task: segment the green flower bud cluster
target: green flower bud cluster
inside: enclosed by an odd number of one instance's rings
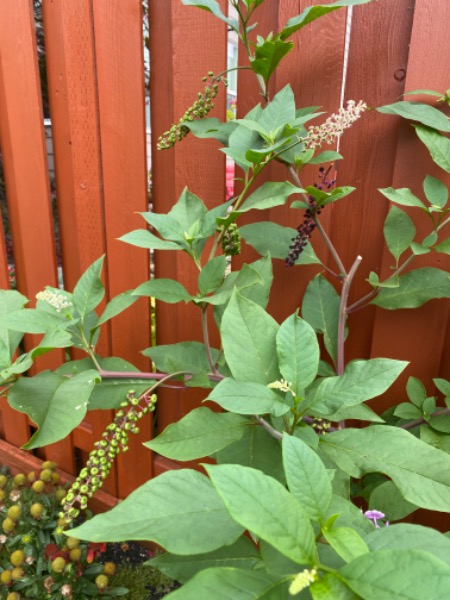
[[[321,418],[316,418],[312,421],[311,425],[315,432],[319,434],[325,434],[330,430],[331,426],[331,422],[325,419]]]
[[[173,124],[169,130],[165,132],[158,138],[157,149],[162,150],[167,149],[175,145],[176,141],[180,141],[189,133],[189,129],[185,124],[195,120],[205,118],[214,106],[214,99],[217,95],[220,82],[227,88],[228,82],[223,76],[214,76],[214,72],[210,71],[207,76],[203,77],[202,81],[206,84],[203,92],[198,92],[198,96],[194,103],[187,109],[184,115],[180,118],[179,123]]]
[[[238,227],[236,223],[231,223],[224,232],[222,238],[221,245],[225,255],[230,256],[235,256],[240,254],[241,250],[241,238],[240,233]]]
[[[121,403],[120,410],[116,413],[113,423],[109,424],[103,433],[101,439],[94,444],[95,448],[90,452],[86,465],[80,472],[62,502],[63,511],[59,515],[68,524],[80,514],[80,510],[85,510],[89,500],[98,489],[102,487],[104,481],[110,473],[114,460],[120,451],[124,452],[128,450],[129,433],[139,433],[138,422],[146,414],[155,410],[157,399],[156,394],[149,395],[145,394],[137,398],[133,389],[127,393],[127,400]]]

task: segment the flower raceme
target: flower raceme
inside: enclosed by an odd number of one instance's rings
[[[315,149],[319,147],[324,143],[331,144],[343,134],[344,130],[348,128],[359,119],[361,115],[367,108],[367,104],[361,100],[357,103],[353,100],[348,100],[346,108],[341,107],[337,113],[333,113],[322,125],[316,126],[311,126],[308,131],[308,135],[305,144],[306,149]]]

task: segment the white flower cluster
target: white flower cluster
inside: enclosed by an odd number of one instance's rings
[[[291,595],[295,595],[299,593],[303,590],[311,585],[317,578],[317,570],[315,569],[310,570],[306,569],[301,572],[297,574],[295,578],[292,582],[289,588],[289,592]]]
[[[291,388],[292,384],[283,379],[279,380],[281,381],[275,381],[271,383],[267,384],[267,387],[273,389],[277,389],[283,392],[293,392]]]
[[[47,289],[36,294],[36,299],[48,302],[52,306],[56,309],[59,313],[62,309],[67,308],[73,304],[69,301],[68,301],[67,297],[60,293]]]
[[[353,123],[359,119],[361,115],[367,108],[367,104],[360,100],[357,105],[354,100],[349,100],[346,108],[340,108],[338,113],[333,113],[321,126],[311,126],[308,132],[308,136],[305,142],[306,149],[314,149],[319,147],[324,143],[331,144],[342,135],[345,129],[349,128]]]

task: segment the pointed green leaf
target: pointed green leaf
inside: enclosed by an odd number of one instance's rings
[[[267,182],[250,195],[239,209],[240,212],[246,212],[255,209],[262,210],[285,204],[290,195],[303,192],[304,190],[295,186],[289,182]]]
[[[174,218],[167,214],[162,214],[151,212],[140,213],[147,223],[157,230],[161,237],[166,240],[177,241],[183,242],[185,239],[184,234],[184,230]]]
[[[205,295],[215,291],[221,284],[224,278],[226,266],[226,257],[222,255],[214,258],[206,263],[205,267],[201,271],[198,279],[198,283],[200,294]]]
[[[332,574],[327,574],[311,585],[309,589],[312,596],[313,600],[360,600],[360,597],[347,587],[345,583]]]
[[[450,140],[435,129],[416,124],[415,129],[419,138],[425,145],[428,149],[434,162],[448,173],[450,173]]]
[[[425,204],[418,198],[413,194],[409,188],[405,188],[395,189],[391,187],[387,187],[389,188],[379,189],[379,190],[383,195],[391,201],[404,206],[418,207],[427,210]]]
[[[208,212],[202,200],[194,194],[189,191],[187,187],[185,187],[176,204],[172,208],[168,214],[173,219],[179,224],[179,226],[184,232],[188,232],[190,229],[196,222],[201,220]]]
[[[268,132],[275,133],[277,129],[291,123],[296,118],[295,109],[295,100],[291,85],[287,85],[277,93],[262,111],[262,113],[258,120],[259,124]]]
[[[100,317],[97,323],[98,326],[106,322],[119,314],[131,306],[137,301],[138,297],[134,295],[134,290],[129,290],[114,297],[107,305],[104,311]]]
[[[242,238],[260,254],[265,256],[268,252],[272,258],[285,259],[288,255],[290,246],[297,235],[297,231],[289,227],[285,227],[273,222],[259,222],[240,227],[240,231]],[[295,264],[321,264],[309,243],[303,250]]]
[[[258,550],[247,538],[241,537],[235,543],[230,546],[226,546],[211,553],[205,554],[186,556],[171,554],[157,555],[147,563],[178,582],[185,583],[198,572],[209,568],[232,567],[252,571],[260,565],[261,561]]]
[[[182,0],[182,3],[186,6],[194,6],[207,11],[211,13],[222,21],[226,23],[231,27],[236,30],[238,30],[238,22],[234,19],[229,18],[224,15],[217,0]]]
[[[226,122],[222,122],[216,118],[204,118],[202,119],[190,122],[188,121],[183,123],[183,126],[187,127],[192,133],[196,137],[203,139],[213,138],[225,145],[228,145],[229,137],[236,127],[236,120]]]
[[[257,75],[261,75],[266,84],[281,61],[292,49],[294,45],[292,42],[285,42],[281,40],[270,40],[268,39],[263,41],[263,43],[256,46],[254,60],[251,61],[251,66],[253,70]]]
[[[182,342],[174,344],[155,346],[142,351],[142,354],[149,357],[155,364],[157,369],[162,372],[171,373],[182,371],[188,372],[194,374],[204,372],[208,373],[210,369],[205,345],[199,342]],[[217,360],[219,354],[216,349],[211,349],[213,360]]]
[[[108,512],[97,516],[69,532],[78,538],[98,542],[133,540],[143,540],[152,541],[160,545],[170,552],[183,555],[199,554],[212,551],[236,541],[243,531],[230,517],[224,504],[207,477],[198,472],[188,469],[180,469],[166,472],[149,481],[130,494],[127,498]]]
[[[450,298],[450,275],[448,272],[434,268],[422,268],[411,271],[406,274],[399,277],[399,286],[396,288],[382,288],[379,293],[371,302],[371,303],[386,309],[391,310],[402,308],[415,308],[420,306],[432,299],[439,298]]]
[[[279,482],[254,469],[237,465],[204,465],[219,494],[223,499],[231,516],[244,527],[268,542],[284,555],[300,564],[309,563],[314,560],[316,551],[313,528],[309,520],[302,511],[298,503]]]
[[[176,280],[162,278],[160,279],[153,279],[142,284],[132,292],[133,297],[144,296],[153,297],[167,303],[189,302],[192,298],[184,286]]]
[[[391,253],[397,261],[398,261],[403,252],[408,249],[411,243],[413,242],[416,231],[414,224],[408,215],[402,210],[396,206],[392,206],[386,219],[384,225],[384,236],[388,247]]]
[[[240,381],[248,381],[266,385],[279,379],[279,372],[276,355],[276,336],[279,326],[274,319],[257,304],[243,297],[239,293],[234,292],[222,318],[221,330],[222,342],[226,361],[234,378]]]
[[[447,596],[450,588],[450,566],[428,553],[420,550],[406,549],[408,550],[383,550],[371,552],[359,557],[339,570],[340,575],[349,587],[365,600],[391,600],[398,598],[404,600],[441,600]]]
[[[104,259],[104,255],[89,267],[83,274],[75,286],[73,293],[73,303],[80,316],[82,322],[87,314],[93,311],[100,303],[105,293],[103,284],[100,277]]]
[[[284,321],[281,325],[276,338],[277,353],[281,375],[289,384],[297,395],[300,395],[301,391],[314,381],[318,371],[320,354],[319,346],[316,335],[313,328],[304,320],[294,314]]]
[[[243,434],[246,421],[237,415],[230,413],[216,413],[205,407],[201,407],[191,411],[179,421],[171,424],[159,435],[154,439],[144,444],[147,447],[161,455],[174,460],[185,461],[206,457],[220,450],[241,438]]]
[[[417,121],[423,125],[442,131],[450,132],[450,122],[446,115],[437,109],[429,105],[416,102],[401,101],[393,104],[384,106],[377,108],[377,111],[386,114],[397,115],[409,120]]]
[[[419,440],[409,432],[396,427],[385,425],[381,426],[371,426],[360,430],[352,429],[331,433],[321,437],[321,450],[342,469],[353,477],[359,478],[365,473],[377,472],[385,474],[392,479],[406,500],[420,507],[443,512],[450,512],[450,456],[444,452],[436,449]]]
[[[440,243],[434,246],[434,250],[440,253],[450,255],[450,238],[447,238]]]
[[[45,371],[31,378],[23,377],[16,382],[8,395],[8,401],[11,407],[20,412],[26,413],[38,427],[38,430],[24,446],[28,450],[53,443],[66,437],[74,428],[80,424],[86,414],[88,402],[95,385],[100,379],[96,370],[89,370],[69,378],[62,376],[50,371]]]
[[[9,330],[6,324],[6,317],[9,313],[19,311],[28,303],[28,299],[17,291],[13,290],[0,290],[0,338],[11,356],[17,348],[22,338],[22,333],[11,330]]]
[[[4,316],[2,325],[6,325],[7,329],[11,331],[16,331],[36,334],[43,333],[53,330],[66,328],[70,326],[73,322],[68,321],[58,314],[45,311],[36,309],[23,309],[11,312]]]
[[[160,239],[153,234],[146,230],[141,229],[130,232],[117,239],[128,244],[147,249],[158,250],[183,250],[183,246],[177,243]]]
[[[388,481],[376,487],[370,495],[369,504],[369,508],[378,510],[384,513],[389,521],[390,522],[396,521],[404,518],[413,512],[417,510],[418,507],[404,499],[396,485],[392,481]],[[408,547],[413,547],[412,545]]]
[[[324,529],[322,532],[325,538],[333,549],[348,563],[358,557],[367,553],[369,549],[365,541],[359,536],[357,532],[350,528],[346,527],[339,527],[332,529]]]
[[[436,206],[440,208],[444,208],[448,201],[449,194],[447,186],[442,182],[433,176],[427,175],[424,181],[424,191],[426,196],[428,200],[432,206]]]
[[[303,299],[302,308],[302,317],[312,326],[315,331],[324,335],[325,346],[333,361],[336,362],[337,350],[337,335],[340,299],[335,289],[321,274],[312,279],[308,285]]]
[[[332,497],[332,489],[330,477],[327,470],[316,452],[309,447],[304,441],[292,436],[284,435],[282,444],[283,450],[283,464],[290,493],[298,500],[305,514],[310,518],[319,522],[323,521]]]

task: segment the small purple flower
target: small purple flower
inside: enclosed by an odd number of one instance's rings
[[[363,513],[365,517],[372,521],[375,527],[379,529],[378,520],[385,518],[385,514],[380,511],[376,510],[369,510]]]

